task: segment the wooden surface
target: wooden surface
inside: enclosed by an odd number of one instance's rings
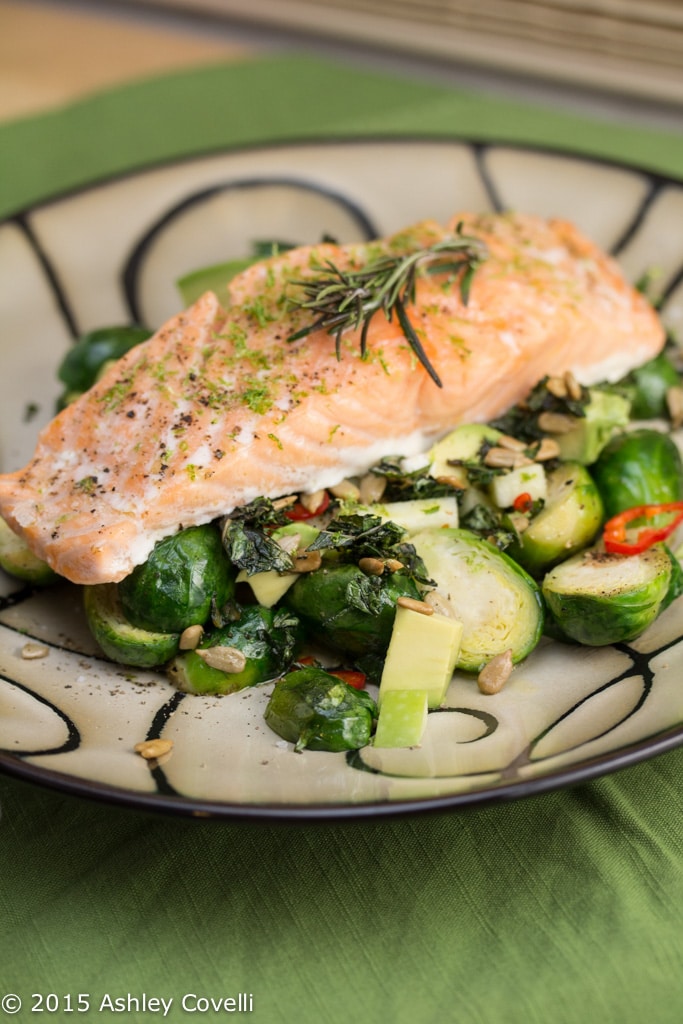
[[[180,68],[250,55],[254,51],[244,43],[232,41],[223,33],[181,31],[170,18],[167,25],[160,19],[149,20],[109,9],[87,9],[83,6],[42,3],[31,0],[0,0],[0,118],[8,119],[40,112],[90,92],[130,80]]]
[[[390,0],[247,0],[169,0],[144,0],[164,10],[187,11],[224,19],[248,16],[254,23],[301,32],[315,32],[319,37],[379,48],[397,53],[531,78],[538,82],[552,82],[670,104],[683,105],[683,3],[679,0],[526,0],[403,0],[399,4]]]
[[[373,45],[371,33],[350,40],[340,33],[323,32],[324,8],[335,7],[331,0],[321,0],[321,9],[316,21],[297,22],[296,13],[302,6],[302,0],[276,0],[277,17],[266,23],[262,13],[267,0],[189,0],[105,0],[0,0],[0,121],[38,113],[91,92],[139,78],[203,64],[290,50],[304,50],[371,69],[464,88],[644,126],[683,132],[683,102],[673,103],[674,88],[666,99],[645,98],[654,88],[651,81],[647,89],[601,89],[587,80],[573,86],[558,81],[556,76],[536,77],[522,68],[513,73],[500,56],[478,67],[473,59],[442,59],[396,47]],[[673,69],[678,89],[683,96],[683,69]],[[389,21],[392,32],[400,32],[398,17]],[[637,67],[629,70],[628,80],[637,83]],[[250,25],[234,15],[235,10],[252,19]],[[683,0],[669,0],[678,10]]]

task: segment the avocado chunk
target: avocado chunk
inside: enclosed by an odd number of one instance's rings
[[[545,500],[547,496],[547,483],[545,469],[539,462],[512,469],[508,472],[495,476],[490,485],[489,492],[494,503],[498,508],[503,509],[512,507],[517,497],[523,494],[527,494],[531,501]]]
[[[267,570],[249,575],[246,570],[240,570],[236,579],[237,583],[247,582],[259,604],[266,608],[271,608],[281,599],[298,578],[298,573],[282,573],[275,570]],[[287,536],[298,536],[299,540],[297,550],[304,550],[310,545],[320,531],[308,523],[293,523],[274,530],[271,538],[276,541]]]
[[[398,606],[380,684],[378,703],[381,709],[387,693],[396,690],[424,690],[428,695],[428,703],[431,708],[439,707],[444,699],[454,671],[459,654],[463,631],[463,623],[441,614],[425,615],[403,606]]]
[[[369,508],[370,513],[395,523],[411,534],[425,528],[446,526],[457,527],[459,519],[457,499],[454,495],[435,498],[419,498],[374,505]]]

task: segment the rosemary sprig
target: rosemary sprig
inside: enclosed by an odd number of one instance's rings
[[[430,361],[409,318],[406,307],[415,301],[417,272],[459,274],[459,288],[463,303],[467,304],[474,272],[486,256],[485,246],[479,239],[462,234],[462,224],[458,224],[454,235],[405,255],[384,255],[355,270],[339,268],[330,260],[318,267],[320,274],[307,280],[291,282],[303,289],[303,298],[293,300],[294,305],[313,314],[312,322],[289,336],[288,341],[299,340],[318,330],[325,330],[334,337],[337,360],[341,358],[341,343],[343,332],[361,329],[360,348],[362,357],[366,356],[368,331],[373,316],[381,309],[389,321],[395,315],[405,337],[420,363],[439,387],[443,384]]]

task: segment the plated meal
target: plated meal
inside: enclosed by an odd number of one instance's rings
[[[667,707],[670,665],[678,656],[683,467],[677,441],[683,406],[680,355],[651,265],[632,283],[619,263],[573,221],[544,212],[461,211],[340,242],[322,224],[318,242],[280,232],[243,240],[242,252],[178,267],[172,278],[179,308],[161,323],[101,322],[82,332],[53,367],[59,412],[38,431],[32,454],[0,477],[0,557],[14,608],[34,609],[20,657],[30,678],[14,682],[13,699],[39,694],[48,732],[68,731],[66,744],[8,752],[14,765],[83,764],[65,774],[129,792],[213,812],[421,805],[499,794],[526,780],[552,784],[566,766],[590,775],[607,755],[616,767],[632,741],[636,709],[649,745],[677,721],[679,701]],[[99,722],[117,705],[116,769],[97,769],[62,698],[92,707],[109,684]],[[79,637],[58,643],[36,616],[59,614],[66,595],[77,612]],[[159,239],[152,231],[134,253],[149,258]],[[72,676],[77,655],[89,658],[87,675]],[[658,696],[646,702],[663,659]],[[22,629],[15,611],[0,620]]]

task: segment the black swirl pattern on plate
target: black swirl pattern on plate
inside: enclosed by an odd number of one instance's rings
[[[520,770],[535,760],[535,753],[543,740],[606,691],[638,676],[644,681],[639,697],[615,717],[607,732],[616,733],[620,725],[634,718],[657,692],[657,676],[651,665],[663,652],[675,648],[683,639],[683,624],[666,642],[644,655],[630,647],[619,648],[631,659],[630,666],[602,683],[542,729],[519,758],[503,767],[500,783],[483,782],[479,786],[473,774],[471,788],[464,792],[367,805],[324,806],[261,805],[257,807],[185,796],[169,783],[161,765],[149,766],[157,791],[152,794],[134,792],[109,784],[60,773],[59,754],[75,749],[80,743],[79,725],[53,703],[18,680],[5,676],[0,685],[16,686],[56,713],[67,727],[67,741],[61,746],[38,751],[0,751],[0,767],[33,781],[79,794],[145,808],[208,816],[300,819],[354,817],[461,806],[497,799],[515,798],[594,777],[683,744],[683,731],[676,720],[653,736],[646,736],[597,756],[582,756],[581,749],[591,740],[584,740],[576,750],[576,761],[532,778],[524,778]],[[375,238],[378,232],[361,190],[352,181],[342,194],[308,172],[299,176],[244,176],[228,181],[220,175],[209,187],[191,191],[133,237],[117,286],[122,287],[131,321],[142,317],[142,270],[152,249],[163,242],[163,231],[191,210],[226,190],[257,190],[276,185],[286,185],[340,204],[357,224],[361,238]],[[580,160],[575,154],[529,147],[476,142],[459,139],[386,139],[387,144],[414,146],[429,144],[469,150],[485,195],[493,210],[503,210],[509,205],[504,182],[490,169],[491,154],[506,152]],[[24,211],[7,220],[19,228],[32,250],[55,300],[56,312],[74,339],[79,333],[78,317],[60,271],[58,254],[51,251],[32,220],[32,211]],[[617,256],[638,238],[667,188],[680,189],[682,184],[635,166],[627,169],[645,182],[641,199],[623,212],[623,225],[610,250]],[[177,694],[152,713],[147,738],[160,736],[185,695]],[[494,734],[500,725],[495,715],[461,706],[432,713],[443,714],[452,711],[477,717],[483,724],[482,735],[465,741],[470,747]],[[662,291],[663,308],[683,283],[683,244],[678,262],[668,268]],[[20,588],[3,599],[2,608],[17,607],[31,596],[31,588]],[[55,771],[31,764],[25,758],[38,753],[54,757]],[[347,757],[349,770],[375,771],[362,763],[361,753]],[[614,162],[586,159],[582,162],[601,167],[625,169]],[[367,140],[344,140],[347,147],[363,147]],[[265,147],[236,152],[259,154]],[[319,146],[337,144],[334,139]]]

